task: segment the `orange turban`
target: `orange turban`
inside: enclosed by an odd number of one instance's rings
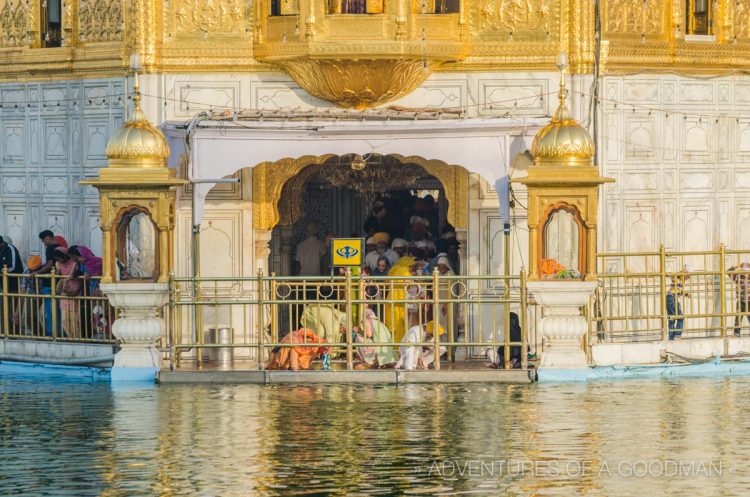
[[[27,258],[27,268],[33,271],[39,268],[42,264],[42,260],[40,256],[36,255],[32,255]]]

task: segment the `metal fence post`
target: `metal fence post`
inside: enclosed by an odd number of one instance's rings
[[[439,278],[439,271],[436,266],[433,271],[433,278],[432,282],[433,294],[433,336],[434,358],[434,370],[440,370],[440,353],[439,340],[440,316],[441,314],[439,293],[440,295]]]
[[[510,369],[510,357],[511,355],[510,340],[510,282],[508,278],[504,278],[505,291],[503,299],[504,301],[504,327],[503,340],[504,344],[503,351],[504,351],[503,358],[503,369]]]
[[[522,369],[528,369],[528,353],[529,349],[528,332],[528,325],[527,314],[528,310],[527,303],[526,273],[522,269],[520,277],[520,320],[522,343],[522,348],[521,365]]]
[[[346,268],[345,294],[346,300],[345,306],[346,318],[347,322],[346,327],[346,350],[347,370],[353,370],[353,346],[352,339],[353,317],[352,313],[353,309],[352,302],[352,281],[351,268]]]
[[[668,337],[668,320],[666,308],[666,293],[667,289],[666,282],[666,251],[664,245],[660,245],[659,254],[660,302],[661,326],[661,331],[662,341],[666,341]]]
[[[4,265],[2,269],[2,288],[3,322],[3,336],[7,339],[9,328],[9,319],[8,290],[8,285],[9,281],[8,274],[8,268]]]
[[[174,370],[175,358],[175,345],[176,341],[174,327],[176,307],[175,304],[175,284],[174,279],[175,275],[174,270],[170,270],[168,276],[169,305],[167,314],[168,318],[167,342],[167,348],[169,349],[170,365],[170,370]]]
[[[719,251],[719,282],[720,304],[720,317],[721,337],[725,339],[727,335],[726,316],[727,312],[726,299],[726,256],[724,243],[721,243]]]
[[[264,306],[263,289],[263,274],[262,269],[259,269],[257,276],[257,311],[258,315],[257,319],[258,325],[258,369],[261,370],[265,369],[265,364],[264,336],[265,332],[264,313],[263,304]]]
[[[51,295],[50,297],[51,303],[52,335],[53,341],[57,339],[59,330],[58,329],[58,316],[56,287],[57,285],[55,271],[53,267],[50,272]]]

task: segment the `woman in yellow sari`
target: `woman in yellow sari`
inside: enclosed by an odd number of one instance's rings
[[[406,300],[407,296],[406,289],[410,282],[409,280],[412,275],[410,267],[415,264],[416,260],[412,257],[408,256],[403,256],[390,269],[387,276],[398,276],[408,278],[403,280],[392,280],[392,289],[389,296],[390,300]],[[384,324],[392,332],[394,342],[400,342],[405,334],[406,328],[406,316],[407,302],[392,304],[386,304]]]

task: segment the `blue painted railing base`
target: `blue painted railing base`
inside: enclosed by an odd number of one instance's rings
[[[537,371],[538,382],[569,382],[608,379],[681,377],[690,376],[750,375],[750,361],[722,361],[718,359],[698,364],[669,364],[634,366],[613,366],[572,369],[552,369],[543,368]]]
[[[110,370],[105,368],[78,366],[55,365],[26,362],[3,361],[0,364],[0,374],[39,375],[54,377],[60,377],[84,379],[95,381],[110,381]]]

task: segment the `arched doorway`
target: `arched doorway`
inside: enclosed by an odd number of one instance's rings
[[[403,238],[409,227],[411,216],[421,216],[429,221],[428,231],[431,239],[439,239],[443,228],[449,224],[449,212],[460,210],[451,208],[452,202],[461,203],[462,199],[457,198],[455,181],[450,181],[456,175],[445,175],[446,170],[436,171],[430,165],[395,156],[373,154],[363,157],[351,154],[340,156],[330,156],[317,163],[309,164],[284,183],[278,203],[279,223],[274,227],[271,239],[269,268],[278,275],[291,275],[295,249],[304,238],[306,225],[313,224],[317,227],[317,235],[321,238],[328,234],[340,237],[367,237],[366,222],[372,214],[373,203],[382,203],[380,215],[382,229],[388,232],[392,239]],[[452,196],[442,181],[435,174],[449,178]]]

